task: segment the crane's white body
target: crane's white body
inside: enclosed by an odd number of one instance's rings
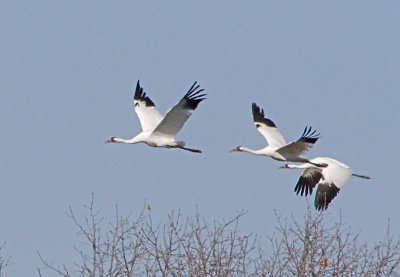
[[[328,157],[317,157],[309,160],[312,162],[319,164],[327,164],[327,166],[321,169],[323,177],[319,181],[318,183],[322,182],[327,183],[334,183],[336,187],[341,188],[344,184],[348,182],[353,172],[351,168],[346,164],[335,159]],[[288,167],[291,168],[298,168],[303,169],[314,168],[318,168],[311,164],[305,163],[300,165],[294,164],[289,164]]]
[[[140,121],[142,132],[130,139],[126,139],[115,137],[113,137],[105,142],[127,143],[125,144],[145,143],[152,147],[179,148],[193,152],[200,153],[202,152],[200,150],[185,148],[185,143],[182,141],[176,141],[176,136],[197,106],[197,105],[206,98],[202,98],[205,94],[198,95],[203,89],[198,90],[199,87],[196,81],[182,99],[174,107],[168,111],[164,117],[161,114],[155,107],[154,103],[146,94],[140,86],[139,81],[138,81],[134,98],[135,110]]]
[[[315,134],[316,131],[311,132],[311,128],[306,127],[301,137],[295,142],[288,143],[276,126],[273,121],[265,117],[264,110],[259,107],[253,102],[252,108],[254,123],[257,129],[267,141],[268,145],[262,149],[256,150],[241,146],[234,148],[229,152],[247,152],[256,155],[261,155],[268,156],[276,160],[280,161],[303,162],[310,162],[306,159],[301,157],[300,155],[310,149],[314,143],[319,139],[318,134]]]
[[[355,176],[361,178],[370,179],[370,177],[362,175],[353,174],[353,170],[347,165],[335,159],[328,157],[317,157],[309,161],[312,163],[305,163],[300,165],[294,164],[286,164],[281,168],[293,168],[304,169],[302,175],[299,179],[294,191],[298,194],[301,193],[301,196],[310,194],[318,183],[318,187],[314,203],[316,210],[325,210],[328,208],[329,204],[337,195],[344,184],[348,182],[351,176]],[[322,167],[314,166],[314,164],[324,165]]]

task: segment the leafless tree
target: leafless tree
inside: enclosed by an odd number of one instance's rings
[[[378,242],[371,248],[365,243],[360,243],[359,238],[360,234],[352,231],[351,227],[345,224],[340,216],[338,221],[329,226],[324,223],[324,213],[313,214],[310,208],[300,223],[292,216],[289,221],[276,213],[276,227],[274,235],[268,238],[270,254],[260,249],[257,263],[258,275],[263,276],[385,276],[400,276],[400,238],[391,236],[389,222],[384,240]]]
[[[10,266],[12,262],[11,261],[11,256],[9,256],[3,257],[3,253],[2,255],[3,250],[6,245],[6,242],[5,242],[1,245],[0,246],[0,277],[3,277],[4,275],[4,271],[6,267]]]
[[[44,265],[38,271],[40,277],[48,269],[60,276],[182,276],[392,276],[400,276],[400,239],[391,235],[389,223],[384,240],[370,247],[365,243],[360,243],[359,234],[354,232],[341,218],[329,226],[324,221],[324,213],[316,213],[310,209],[300,221],[293,217],[285,218],[276,212],[275,234],[265,239],[252,233],[243,236],[239,229],[239,222],[246,212],[241,212],[226,222],[209,222],[196,213],[195,217],[184,219],[180,211],[172,212],[168,215],[166,223],[153,223],[150,206],[146,204],[140,214],[133,221],[132,216],[120,217],[117,208],[114,223],[106,224],[98,212],[94,210],[93,199],[89,206],[85,206],[88,212],[81,223],[70,208],[69,215],[78,229],[84,243],[75,249],[81,259],[72,266],[58,266],[40,256]]]
[[[251,253],[256,250],[256,236],[251,234],[240,236],[238,228],[239,219],[246,213],[241,212],[231,219],[222,223],[213,222],[209,223],[197,213],[194,219],[188,218],[184,221],[180,212],[173,212],[168,215],[167,224],[153,224],[150,205],[146,205],[135,221],[130,217],[120,217],[116,208],[116,219],[114,223],[109,225],[108,232],[102,229],[103,218],[94,210],[93,201],[86,208],[88,212],[83,223],[79,222],[71,208],[68,214],[78,228],[79,233],[87,244],[85,247],[74,247],[81,259],[71,269],[65,265],[57,266],[43,257],[39,254],[45,269],[49,269],[61,276],[183,276],[246,276],[252,262]],[[38,269],[39,276],[43,275],[43,269]]]

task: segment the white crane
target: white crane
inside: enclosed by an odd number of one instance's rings
[[[195,82],[181,100],[173,108],[168,111],[164,117],[159,112],[155,107],[154,102],[146,95],[138,80],[134,97],[135,112],[137,113],[143,131],[131,139],[124,139],[116,137],[113,137],[106,141],[106,143],[121,143],[132,144],[141,142],[153,147],[177,148],[197,153],[201,153],[201,151],[196,149],[186,148],[184,141],[176,141],[175,137],[181,129],[192,113],[197,107],[199,103],[206,98],[202,98],[207,94],[198,94],[205,89],[199,89],[200,86]]]
[[[257,150],[253,150],[242,146],[238,146],[228,152],[247,152],[256,155],[263,155],[271,157],[276,160],[281,161],[302,162],[313,163],[306,159],[299,156],[309,149],[319,138],[315,130],[313,132],[311,127],[306,127],[301,137],[297,141],[289,143],[287,142],[276,126],[273,121],[265,117],[264,110],[258,107],[256,103],[252,103],[252,110],[254,122],[257,129],[264,137],[267,141],[268,145],[264,148]],[[313,164],[317,166],[322,166],[317,164]]]
[[[304,169],[295,187],[294,191],[302,196],[311,195],[313,190],[317,184],[319,184],[315,198],[314,206],[319,211],[327,209],[330,203],[337,195],[343,185],[348,182],[351,176],[367,179],[371,179],[369,176],[354,174],[351,168],[347,165],[335,159],[327,157],[317,157],[310,160],[313,164],[305,163],[300,165],[292,164],[286,164],[280,168],[297,168]],[[324,165],[324,167],[313,166],[314,163]]]

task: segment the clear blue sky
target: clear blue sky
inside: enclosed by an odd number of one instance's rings
[[[228,219],[243,209],[249,211],[242,222],[242,231],[254,231],[263,236],[273,234],[274,209],[286,216],[292,214],[299,219],[306,213],[306,200],[295,195],[293,189],[300,172],[277,169],[283,164],[271,159],[242,153],[228,154],[228,150],[239,145],[260,149],[266,143],[252,123],[251,104],[254,100],[277,125],[289,141],[298,139],[307,123],[321,132],[322,137],[306,157],[331,156],[351,165],[355,172],[372,176],[373,180],[351,179],[332,203],[326,216],[334,222],[340,213],[353,230],[362,232],[362,239],[372,242],[383,238],[387,219],[392,218],[392,232],[400,233],[398,166],[400,127],[400,3],[396,1],[250,1],[136,1],[130,0],[92,1],[26,1],[4,0],[0,2],[0,159],[1,181],[0,206],[1,215],[0,241],[7,241],[5,253],[13,255],[14,265],[6,271],[8,276],[32,276],[40,262],[36,252],[59,263],[71,264],[77,258],[71,245],[78,244],[75,227],[66,214],[70,205],[80,217],[83,212],[82,205],[88,203],[94,192],[96,206],[110,222],[117,203],[121,214],[138,213],[146,200],[151,206],[154,221],[163,220],[169,211],[177,208],[190,217],[197,208],[207,219]],[[209,98],[201,103],[178,137],[192,147],[202,149],[202,155],[177,150],[155,149],[142,145],[112,145],[102,143],[112,136],[128,138],[140,131],[140,125],[133,108],[132,95],[138,79],[162,113],[176,103],[196,79],[205,90]]]

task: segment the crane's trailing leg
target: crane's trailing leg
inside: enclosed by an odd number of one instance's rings
[[[200,150],[188,148],[181,146],[177,146],[177,148],[178,148],[189,151],[196,153],[202,153],[202,151]]]
[[[311,160],[301,158],[301,161],[300,162],[304,163],[308,163],[313,165],[317,167],[321,167],[324,168],[328,166],[328,164],[324,163],[316,163],[309,161]]]
[[[366,179],[371,179],[371,177],[364,175],[352,174],[352,176],[353,176]]]
[[[324,168],[328,166],[328,164],[324,163],[319,164],[311,162],[306,162],[309,163],[315,166]]]

